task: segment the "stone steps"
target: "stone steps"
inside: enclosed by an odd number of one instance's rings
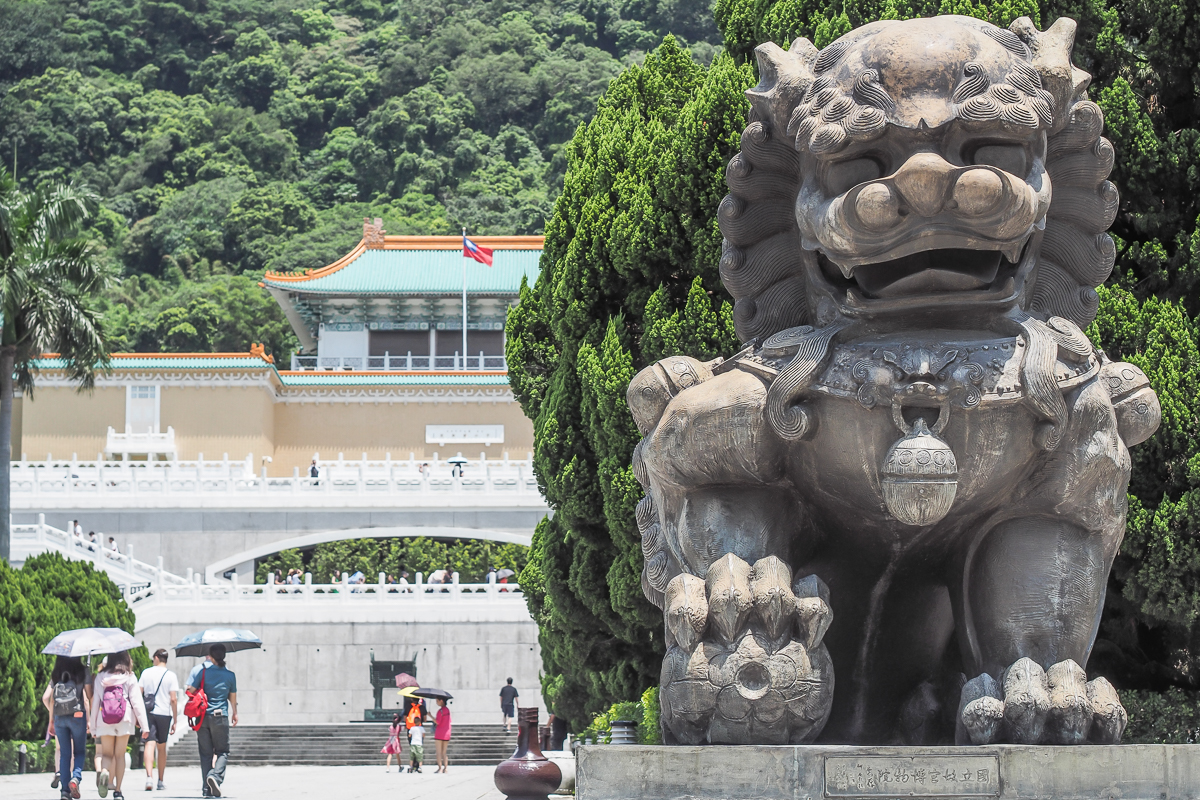
[[[379,752],[387,740],[388,728],[387,724],[356,724],[297,726],[239,726],[230,729],[230,764],[252,766],[319,765],[324,766],[381,764],[387,757]],[[516,746],[516,727],[507,735],[499,725],[455,725],[448,753],[452,765],[495,765],[511,756]],[[169,764],[194,767],[199,761],[196,733],[189,730],[170,750]],[[435,759],[431,725],[426,725],[425,763],[432,763]],[[407,742],[402,740],[401,762],[407,764],[409,759]]]

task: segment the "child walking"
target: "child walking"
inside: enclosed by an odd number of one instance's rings
[[[393,755],[397,756],[397,764],[399,772],[403,773],[403,764],[399,757],[402,751],[399,735],[404,728],[404,724],[401,720],[400,713],[395,713],[389,729],[389,737],[386,743],[380,752],[387,755],[386,766],[385,772],[390,772],[390,768]]]
[[[413,772],[420,773],[423,759],[423,740],[424,732],[423,725],[417,724],[408,730],[409,739],[410,761],[409,773]]]

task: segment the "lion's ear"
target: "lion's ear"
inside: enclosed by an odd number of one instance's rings
[[[1055,124],[1051,133],[1057,132],[1066,122],[1066,110],[1083,97],[1091,79],[1088,73],[1073,66],[1071,60],[1077,25],[1075,21],[1067,17],[1061,17],[1044,32],[1038,32],[1032,21],[1027,17],[1020,17],[1009,26],[1030,48],[1033,54],[1032,66],[1038,71],[1043,87],[1054,98],[1055,110]]]
[[[787,52],[771,41],[755,48],[761,82],[746,93],[751,103],[752,111],[751,118],[769,122],[772,128],[780,132],[785,131],[792,112],[800,103],[814,76],[812,65],[819,53],[814,45],[806,38],[797,38]]]

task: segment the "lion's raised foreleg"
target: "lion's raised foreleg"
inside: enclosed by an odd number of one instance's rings
[[[647,562],[643,583],[647,595],[663,609],[668,650],[661,678],[662,718],[668,740],[683,743],[798,743],[816,737],[828,716],[833,690],[832,666],[822,639],[832,617],[826,588],[815,576],[793,576],[792,565],[805,548],[799,538],[804,512],[784,472],[784,446],[762,417],[766,388],[763,379],[737,369],[713,376],[706,365],[676,357],[641,372],[630,385],[629,398],[644,439],[635,454],[635,469],[648,495],[637,508]]]

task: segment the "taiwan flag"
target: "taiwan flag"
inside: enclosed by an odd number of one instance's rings
[[[472,241],[464,234],[463,239],[463,256],[477,261],[491,267],[493,263],[493,250],[488,248],[481,247]]]

